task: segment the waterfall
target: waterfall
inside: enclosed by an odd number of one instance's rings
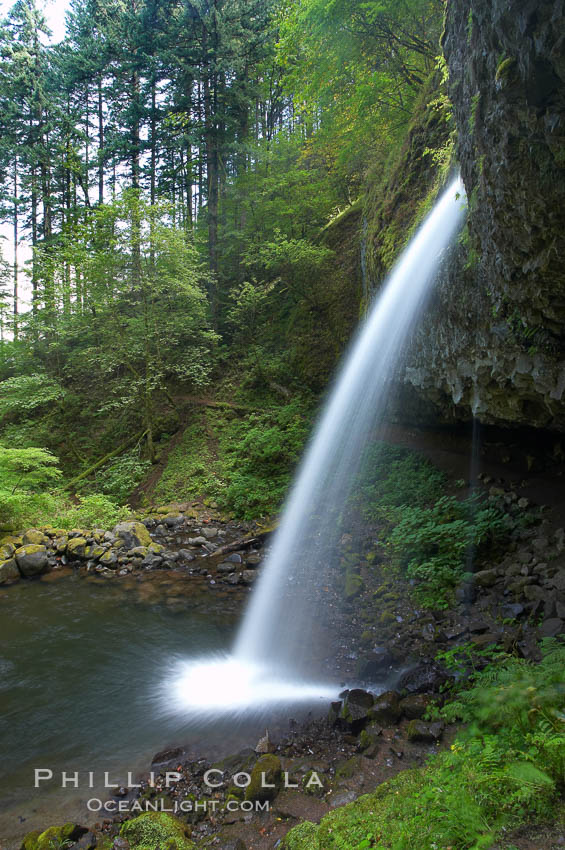
[[[311,561],[332,566],[340,532],[339,517],[355,478],[368,436],[385,407],[391,379],[399,367],[408,338],[432,288],[443,253],[448,248],[462,221],[464,189],[460,178],[456,178],[441,197],[403,253],[381,290],[346,356],[303,461],[283,512],[271,551],[244,618],[234,651],[236,658],[264,663],[293,675],[308,667],[308,644],[317,603],[317,574]]]
[[[464,187],[459,177],[451,182],[413,237],[390,274],[348,350],[290,492],[270,552],[248,606],[231,657],[185,661],[172,677],[174,686],[166,691],[177,710],[229,710],[272,703],[331,695],[331,688],[313,685],[318,671],[313,655],[313,635],[320,618],[332,621],[332,613],[325,603],[331,596],[328,589],[340,568],[339,555],[345,509],[371,432],[385,411],[390,386],[401,365],[412,330],[425,307],[443,257],[462,223],[464,212]]]

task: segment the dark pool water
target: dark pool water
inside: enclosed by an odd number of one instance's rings
[[[153,754],[165,746],[190,743],[196,748],[202,735],[181,716],[165,717],[156,691],[172,658],[179,656],[198,655],[226,649],[230,645],[241,608],[241,598],[206,588],[188,577],[156,572],[147,581],[87,579],[69,575],[54,581],[26,581],[0,591],[0,846],[17,847],[24,833],[75,814],[93,792],[87,788],[60,790],[61,771],[94,772],[96,789],[103,780],[103,771],[124,782],[128,772],[148,769]],[[52,769],[55,779],[34,790],[34,769]],[[232,743],[226,729],[215,731],[227,749]]]

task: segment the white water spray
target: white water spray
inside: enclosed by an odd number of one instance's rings
[[[203,666],[203,659],[178,670],[176,696],[188,708],[217,708],[219,702],[230,703],[230,689],[239,707],[261,705],[261,701],[281,701],[327,694],[327,688],[312,685],[312,636],[318,616],[324,611],[325,586],[338,568],[339,538],[343,532],[340,522],[370,434],[386,407],[390,384],[402,362],[411,333],[424,308],[443,258],[462,222],[464,211],[464,187],[459,177],[444,192],[396,264],[350,348],[300,468],[277,530],[271,551],[245,615],[231,658]],[[218,686],[223,693],[220,700],[217,694]]]

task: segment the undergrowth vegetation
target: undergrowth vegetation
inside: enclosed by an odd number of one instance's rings
[[[491,665],[471,677],[471,686],[443,708],[442,715],[448,721],[459,719],[468,724],[457,736],[450,749],[431,757],[424,768],[405,771],[370,794],[326,816],[319,825],[304,823],[292,830],[284,841],[286,850],[433,850],[487,850],[507,831],[529,821],[565,822],[563,799],[565,784],[565,647],[556,640],[544,641],[543,660],[537,665],[522,659],[510,657]]]
[[[370,446],[365,454],[354,498],[364,517],[379,526],[381,538],[388,548],[391,567],[398,569],[415,584],[415,592],[422,604],[432,607],[446,607],[452,598],[455,587],[465,579],[466,572],[504,542],[516,523],[499,505],[476,493],[462,499],[447,492],[450,486],[445,474],[420,453],[403,447],[377,442]]]
[[[72,499],[61,489],[62,473],[58,466],[58,458],[45,449],[35,447],[23,448],[10,448],[0,444],[0,527],[4,530],[20,530],[30,526],[48,524],[68,529],[80,526],[109,527],[129,514],[129,509],[122,506],[104,494],[92,492]]]
[[[203,495],[223,509],[240,518],[249,519],[274,512],[280,508],[288,487],[292,472],[300,456],[309,432],[310,414],[308,405],[303,400],[294,400],[286,405],[270,408],[240,416],[228,409],[209,409],[202,413],[200,420],[189,426],[178,444],[171,453],[155,492],[155,498],[163,501],[188,499]]]

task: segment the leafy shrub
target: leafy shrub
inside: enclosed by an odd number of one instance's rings
[[[9,448],[0,444],[0,522],[4,528],[16,528],[28,522],[32,523],[53,507],[54,503],[53,497],[49,495],[49,488],[58,482],[62,474],[57,465],[59,460],[48,450],[36,447],[24,448]]]
[[[105,528],[110,528],[127,517],[131,512],[129,508],[120,506],[103,494],[91,494],[78,497],[78,503],[71,505],[60,505],[55,515],[49,518],[49,522],[54,525],[69,529],[75,527],[83,527],[90,528],[94,527]]]
[[[139,483],[151,465],[150,460],[140,460],[138,449],[133,449],[112,461],[97,472],[92,485],[92,491],[107,495],[120,504],[124,504],[134,489]]]
[[[355,498],[360,501],[365,518],[370,521],[386,518],[390,518],[390,508],[408,505],[423,507],[430,504],[441,496],[445,486],[446,478],[444,474],[420,453],[406,448],[376,441],[368,447],[364,453],[357,485]]]
[[[233,420],[221,434],[220,441],[223,456],[222,475],[226,483],[224,488],[217,492],[218,501],[240,517],[251,519],[262,513],[269,513],[279,508],[285,496],[293,470],[301,455],[309,430],[309,418],[302,402],[294,401],[280,408],[251,415],[244,420]]]
[[[446,605],[451,591],[462,580],[470,551],[479,556],[509,529],[509,520],[500,509],[484,502],[480,496],[473,496],[460,502],[453,497],[444,496],[430,507],[401,507],[397,513],[396,523],[388,538],[395,564],[405,569],[407,577],[416,580],[423,603]]]

